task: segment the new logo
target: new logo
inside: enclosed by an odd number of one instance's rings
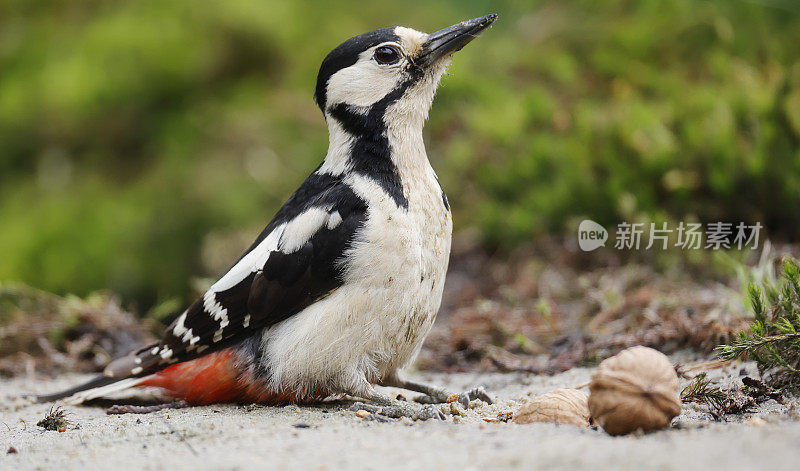
[[[581,222],[578,229],[578,239],[579,247],[584,251],[592,251],[602,246],[605,246],[605,243],[608,239],[608,232],[603,226],[591,220],[586,219]]]

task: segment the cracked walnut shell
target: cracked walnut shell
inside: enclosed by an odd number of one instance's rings
[[[590,426],[590,416],[588,406],[588,393],[575,389],[557,389],[545,394],[531,398],[528,402],[524,404],[514,416],[513,421],[519,424],[524,424],[536,422],[567,424],[582,426]]]
[[[648,431],[662,428],[668,426],[672,418],[680,414],[681,408],[679,380],[672,364],[666,356],[656,350],[641,346],[635,346],[627,349],[612,357],[601,362],[590,383],[590,394],[588,404],[592,418],[610,435],[622,435],[638,430]]]

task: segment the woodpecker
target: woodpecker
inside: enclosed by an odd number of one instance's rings
[[[413,361],[433,323],[440,306],[450,252],[452,223],[448,200],[427,157],[421,133],[439,83],[454,54],[494,23],[498,15],[493,14],[458,23],[429,35],[406,27],[387,27],[353,37],[332,50],[322,62],[316,82],[315,99],[327,122],[330,146],[324,160],[284,204],[262,232],[230,269],[168,327],[161,340],[110,363],[101,375],[80,386],[54,394],[38,396],[39,401],[61,400],[72,405],[132,387],[156,387],[192,405],[231,402],[278,404],[316,401],[344,395],[363,400],[354,406],[394,417],[406,416],[416,419],[443,418],[431,404],[444,401],[451,395],[443,388],[404,380],[399,371]],[[392,386],[422,393],[418,403],[397,400],[379,391],[375,386]],[[481,387],[460,395],[461,402],[479,398],[491,401]]]

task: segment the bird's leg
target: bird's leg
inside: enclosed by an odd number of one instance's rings
[[[124,405],[113,405],[106,410],[106,414],[111,415],[125,414],[129,413],[134,414],[146,414],[166,409],[176,409],[189,407],[188,403],[182,400],[176,400],[176,401],[148,406]]]
[[[428,384],[416,382],[400,378],[399,376],[393,375],[381,383],[381,385],[395,387],[422,393],[424,395],[414,399],[418,403],[428,404],[446,403],[453,393],[443,388]],[[458,402],[467,407],[472,400],[479,399],[489,404],[494,402],[483,387],[476,387],[467,391],[458,394]]]
[[[357,402],[352,405],[349,409],[355,411],[362,410],[392,418],[408,417],[414,420],[422,420],[433,419],[444,420],[444,414],[437,408],[432,405],[420,405],[398,400],[377,392],[371,386],[367,393],[360,395],[371,403]]]

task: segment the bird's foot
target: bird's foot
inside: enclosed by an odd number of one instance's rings
[[[378,405],[361,402],[354,403],[350,408],[351,411],[355,411],[364,410],[373,414],[390,418],[399,418],[406,417],[415,420],[426,420],[430,419],[445,420],[445,416],[440,409],[432,405],[422,405],[401,401],[394,401],[390,404],[386,405]]]
[[[166,409],[176,409],[189,407],[189,404],[182,400],[176,400],[176,401],[148,406],[124,405],[113,405],[106,410],[106,414],[111,415],[128,414],[126,413],[137,414],[146,414]]]
[[[471,401],[478,399],[488,404],[492,404],[493,401],[487,392],[484,387],[480,386],[461,393],[450,393],[445,390],[434,391],[430,394],[425,394],[414,399],[416,402],[424,404],[438,404],[447,402],[451,402],[455,395],[455,400],[467,408]]]

